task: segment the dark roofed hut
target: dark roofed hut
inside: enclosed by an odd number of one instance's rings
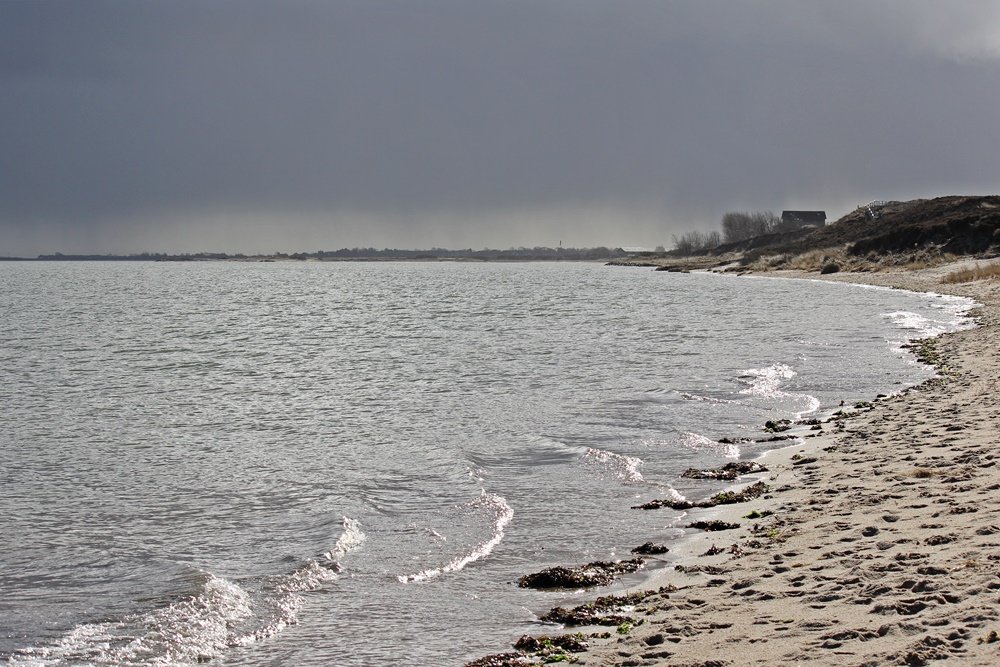
[[[800,211],[784,210],[781,217],[783,226],[795,228],[809,226],[814,226],[821,227],[826,225],[826,215],[825,211]]]

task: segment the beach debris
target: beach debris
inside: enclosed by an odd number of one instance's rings
[[[699,505],[702,507],[713,507],[717,505],[738,503],[757,498],[763,495],[770,487],[762,481],[759,481],[746,487],[739,491],[725,491],[713,496],[708,500]]]
[[[754,442],[760,443],[775,442],[790,440],[797,438],[795,437],[797,436],[785,434],[787,435],[777,435],[767,438],[759,439]]]
[[[655,499],[640,505],[631,506],[632,509],[654,510],[666,507],[677,510],[686,510],[696,507],[695,503],[686,500],[682,501],[677,501],[670,499]]]
[[[976,643],[994,643],[1000,641],[1000,637],[996,630],[990,630],[985,638],[979,638]]]
[[[609,585],[620,575],[637,571],[645,564],[645,560],[641,558],[613,562],[607,561],[597,561],[573,568],[558,566],[546,569],[536,573],[522,576],[518,581],[518,586],[524,588],[576,588]]]
[[[464,667],[523,667],[534,663],[523,653],[508,652],[485,656],[474,661],[466,663]]]
[[[700,565],[696,564],[692,565],[687,565],[679,564],[674,567],[677,572],[683,572],[689,574],[703,573],[711,575],[719,575],[726,574],[729,570],[723,567],[711,565]]]
[[[780,419],[778,420],[769,420],[765,422],[764,428],[765,432],[774,433],[790,430],[792,423],[790,419]]]
[[[766,472],[769,470],[760,463],[753,461],[742,461],[738,462],[731,462],[726,464],[720,468],[712,469],[700,469],[690,468],[680,475],[685,478],[694,479],[714,479],[726,481],[731,481],[742,475]]]
[[[637,620],[626,613],[652,596],[665,596],[677,590],[675,586],[664,586],[655,591],[643,591],[622,595],[609,595],[599,597],[592,602],[569,609],[561,607],[555,607],[541,617],[542,621],[562,624],[568,626],[585,626],[589,625],[618,626],[626,622],[635,625],[641,624],[641,619]]]
[[[708,521],[696,521],[689,524],[687,527],[706,531],[719,531],[736,529],[740,527],[740,524],[718,520],[710,520]]]
[[[657,555],[669,552],[669,548],[664,545],[651,542],[647,542],[637,547],[631,549],[631,553],[642,555]]]
[[[525,659],[531,658],[531,662],[513,662],[512,665],[560,663],[564,662],[570,664],[580,662],[574,654],[586,652],[589,647],[586,641],[588,637],[594,639],[609,639],[612,635],[608,632],[584,634],[579,632],[571,635],[548,636],[544,635],[536,637],[524,635],[514,644],[514,648],[521,652]],[[468,665],[465,667],[480,667],[477,665]],[[540,659],[540,663],[535,660]]]
[[[733,504],[743,502],[757,498],[764,494],[770,487],[761,480],[738,491],[726,491],[719,493],[704,501],[694,502],[685,500],[679,501],[668,499],[657,499],[640,505],[632,506],[632,509],[652,510],[667,507],[676,510],[685,510],[695,508],[710,508],[718,505]]]
[[[578,633],[572,635],[566,634],[552,637],[544,635],[537,637],[533,637],[529,635],[523,635],[514,645],[514,649],[539,656],[545,656],[565,652],[578,653],[587,651],[587,645],[582,634]]]

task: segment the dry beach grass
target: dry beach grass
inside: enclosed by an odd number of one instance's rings
[[[1000,262],[997,262],[981,265],[978,261],[974,266],[962,268],[953,271],[942,278],[942,282],[947,283],[964,283],[982,280],[995,280],[1000,279]]]
[[[771,453],[764,461],[770,470],[762,476],[772,490],[766,497],[723,508],[695,509],[683,520],[715,519],[740,523],[739,529],[701,534],[687,544],[676,569],[666,568],[650,587],[670,586],[645,597],[628,611],[641,623],[604,639],[589,638],[589,650],[556,658],[591,666],[681,665],[690,666],[815,664],[849,666],[947,664],[1000,665],[1000,386],[1000,280],[941,284],[957,267],[948,265],[914,271],[830,275],[825,278],[971,296],[983,305],[976,313],[980,327],[943,336],[921,351],[941,365],[940,377],[897,396],[877,401],[848,418],[826,424],[800,445]],[[746,520],[749,511],[773,511],[773,515]],[[551,636],[578,630],[552,627]]]

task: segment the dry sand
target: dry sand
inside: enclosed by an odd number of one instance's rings
[[[591,641],[588,652],[572,654],[581,665],[784,665],[805,663],[842,666],[912,664],[1000,665],[1000,399],[1000,281],[944,286],[938,281],[953,266],[918,272],[836,275],[829,278],[970,296],[984,306],[974,312],[980,327],[940,337],[934,344],[948,368],[944,375],[904,394],[876,402],[871,410],[823,428],[820,435],[765,457],[770,496],[722,509],[694,510],[684,519],[719,518],[742,523],[738,530],[704,534],[687,544],[681,562],[689,571],[665,570],[653,586],[672,582],[679,590],[650,596],[632,612],[645,620],[623,637]],[[701,556],[710,545],[739,545],[735,553]],[[740,518],[752,509],[774,511],[775,515],[757,521]],[[715,566],[692,574],[690,566]]]

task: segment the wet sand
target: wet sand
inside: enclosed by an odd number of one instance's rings
[[[649,595],[629,612],[644,621],[621,636],[613,631],[608,639],[588,638],[588,651],[567,655],[588,666],[682,665],[686,666],[815,664],[847,666],[907,664],[1000,665],[1000,365],[1000,281],[942,286],[939,279],[955,266],[920,271],[870,274],[835,274],[823,278],[969,296],[984,306],[973,312],[980,327],[942,336],[927,350],[945,365],[938,379],[878,402],[854,416],[826,424],[803,444],[770,453],[763,460],[770,472],[739,481],[762,479],[772,488],[767,496],[742,504],[691,510],[684,520],[719,519],[740,523],[740,529],[702,533],[684,544],[678,569],[666,568],[649,584],[652,589],[672,584],[677,590]],[[552,627],[549,636],[595,629]],[[744,519],[751,510],[775,512],[764,519]],[[702,555],[714,545],[723,553]]]

